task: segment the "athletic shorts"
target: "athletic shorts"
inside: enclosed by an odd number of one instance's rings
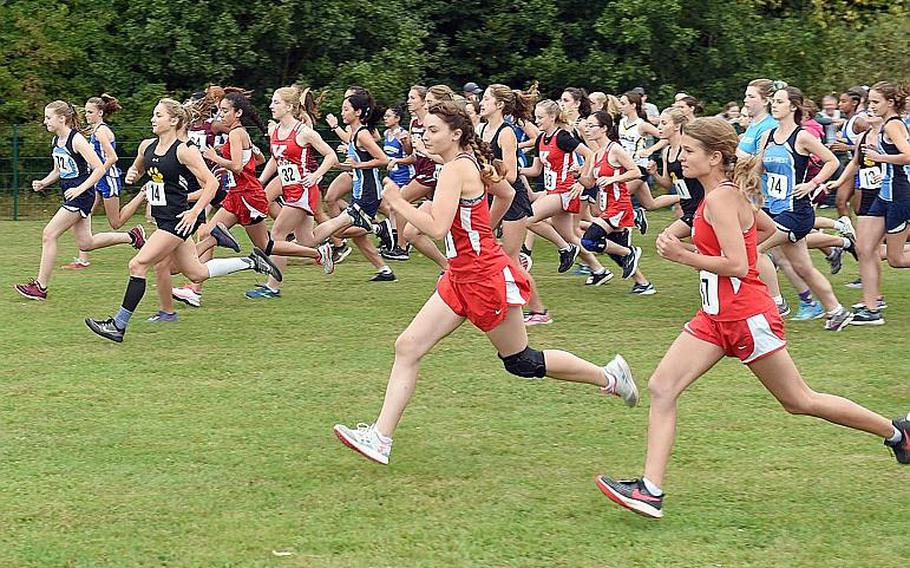
[[[265,219],[268,215],[269,204],[265,192],[261,190],[259,191],[247,191],[241,192],[233,191],[229,191],[222,203],[222,208],[231,213],[237,218],[240,225],[245,226],[253,225]]]
[[[701,310],[684,326],[684,330],[697,338],[721,347],[727,356],[736,357],[746,364],[754,362],[786,347],[786,340],[783,323],[776,306],[763,313],[758,314],[744,320],[728,321],[716,321]]]
[[[869,211],[872,205],[878,196],[878,190],[864,190],[860,189],[860,202],[857,214],[859,216],[869,216]]]
[[[580,197],[581,200],[591,203],[597,203],[598,195],[600,190],[596,183],[594,186],[590,187],[584,189]]]
[[[642,181],[647,182],[648,179],[650,174],[649,175],[647,168],[644,166],[640,166],[639,164],[638,168],[640,173],[640,175],[639,179]]]
[[[96,192],[103,198],[106,199],[119,196],[121,189],[121,179],[117,176],[106,175],[99,180],[95,187]]]
[[[632,206],[631,200],[611,200],[607,205],[606,209],[601,213],[600,218],[604,220],[609,226],[616,230],[634,226],[634,210]]]
[[[794,243],[799,241],[806,237],[814,228],[815,220],[815,212],[811,207],[805,206],[793,211],[786,211],[776,214],[772,214],[766,210],[779,230],[787,233],[789,240]]]
[[[532,206],[526,189],[519,180],[513,186],[515,193],[509,208],[503,217],[503,221],[518,221],[533,216]]]
[[[547,194],[552,194],[559,195],[561,199],[561,207],[563,211],[570,213],[579,213],[580,209],[580,196],[573,199],[569,199],[570,191],[560,192],[554,192],[548,191]]]
[[[509,307],[525,306],[530,298],[530,283],[521,271],[510,262],[499,272],[495,272],[484,280],[473,282],[453,282],[447,270],[437,283],[437,292],[444,302],[458,315],[467,319],[481,331],[487,332],[497,327],[506,318]]]
[[[221,206],[224,200],[228,196],[228,191],[220,184],[219,187],[216,191],[215,195],[211,201],[209,205],[217,207]]]
[[[877,196],[870,207],[866,215],[876,217],[884,217],[885,223],[885,231],[889,234],[896,234],[905,230],[910,220],[910,201],[886,201]]]
[[[318,209],[321,194],[318,185],[307,188],[305,188],[301,183],[282,187],[283,206],[293,207],[302,209],[311,215]]]
[[[682,212],[681,220],[691,228],[693,224],[694,215],[701,202],[695,199],[688,199],[679,201]]]
[[[61,207],[68,211],[79,213],[82,218],[87,218],[91,213],[94,206],[95,198],[95,191],[87,190],[74,199],[70,200],[65,199]],[[65,183],[61,180],[61,186],[64,191],[78,186],[86,178],[82,178],[76,183]]]
[[[431,191],[435,191],[438,177],[438,173],[442,166],[437,167],[437,164],[432,160],[424,156],[417,156],[415,160],[415,175],[413,180],[431,189]]]
[[[162,230],[185,240],[194,234],[205,221],[205,213],[199,215],[191,231],[187,234],[179,234],[176,230],[176,226],[180,220],[171,218],[164,219],[156,217],[155,222],[157,230]]]

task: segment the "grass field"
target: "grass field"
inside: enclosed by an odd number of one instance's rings
[[[636,477],[643,467],[649,398],[635,410],[580,385],[522,381],[507,375],[483,335],[466,324],[425,358],[418,390],[398,432],[390,467],[374,465],[345,448],[331,434],[333,422],[373,421],[381,403],[392,358],[392,343],[432,291],[437,273],[423,258],[393,265],[401,281],[391,284],[367,282],[372,270],[356,253],[329,278],[313,267],[291,266],[281,300],[246,301],[242,295],[255,281],[247,272],[208,284],[203,309],[181,308],[178,324],[145,323],[156,307],[151,285],[122,346],[101,340],[86,330],[81,319],[112,314],[122,299],[130,247],[96,251],[91,268],[81,272],[55,271],[48,303],[25,302],[10,287],[36,272],[43,221],[0,222],[3,255],[0,366],[0,566],[850,566],[906,566],[910,468],[899,468],[878,439],[808,418],[788,416],[737,361],[723,361],[681,400],[679,438],[665,487],[667,517],[655,523],[610,504],[592,484],[596,472]],[[680,327],[697,310],[698,294],[694,273],[655,257],[652,232],[645,238],[643,268],[660,290],[652,297],[630,297],[625,281],[587,290],[579,277],[555,274],[555,253],[539,245],[534,273],[557,323],[531,329],[532,346],[567,348],[603,364],[619,350],[628,359],[642,387]],[[853,398],[889,416],[909,410],[910,273],[885,269],[886,326],[826,333],[819,322],[787,324],[792,353],[811,385]],[[858,301],[859,293],[842,285],[857,275],[852,259],[832,281],[843,303]],[[69,260],[75,248],[69,234],[62,239],[58,265]],[[654,214],[651,226],[663,227],[670,217]]]

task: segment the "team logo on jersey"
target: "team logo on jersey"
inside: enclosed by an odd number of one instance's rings
[[[148,171],[149,176],[154,183],[163,183],[164,181],[163,174],[159,171],[157,167],[151,167]]]

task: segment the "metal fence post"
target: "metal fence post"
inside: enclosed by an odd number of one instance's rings
[[[12,124],[12,158],[11,162],[12,174],[13,198],[13,203],[12,220],[18,220],[19,198],[19,124]]]

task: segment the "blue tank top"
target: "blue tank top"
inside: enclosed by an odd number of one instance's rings
[[[762,189],[765,200],[765,206],[773,215],[788,211],[793,211],[804,206],[810,206],[808,196],[801,198],[795,198],[793,191],[795,186],[804,182],[809,161],[809,155],[799,154],[796,149],[796,140],[798,135],[803,129],[798,126],[782,144],[775,141],[776,128],[770,131],[764,148],[763,157],[764,174],[762,176]]]
[[[757,154],[759,150],[758,146],[760,142],[762,135],[767,131],[777,127],[778,123],[772,116],[768,115],[757,123],[753,123],[749,125],[738,143],[738,148],[748,154],[753,155]]]
[[[910,201],[910,165],[903,165],[887,163],[881,163],[882,169],[882,184],[878,195],[882,200],[892,202],[905,202]],[[885,126],[893,120],[901,121],[901,117],[895,116],[885,121],[878,135],[877,145],[880,153],[890,155],[897,155],[901,153],[895,144],[886,142],[884,138]],[[910,135],[907,131],[905,126],[904,136],[910,141]]]
[[[366,169],[354,168],[352,171],[352,195],[355,199],[374,198],[374,194],[378,196],[379,188],[379,168],[374,168]],[[368,151],[359,149],[356,144],[359,133],[364,130],[368,130],[366,126],[362,126],[354,132],[347,146],[347,154],[352,163],[360,163],[367,162],[373,159]]]
[[[518,167],[529,167],[530,162],[524,149],[520,148],[520,144],[529,140],[530,139],[526,132],[519,125],[515,123],[514,117],[508,115],[504,117],[505,122],[513,129],[519,146],[518,153]]]
[[[90,136],[89,141],[92,145],[96,154],[99,156],[100,160],[104,163],[107,157],[102,145],[96,134],[97,130],[102,126],[109,126],[102,122],[92,132]],[[107,172],[105,176],[114,177],[119,177],[121,173],[115,162]],[[112,137],[111,144],[115,152],[117,147],[116,140],[112,130],[111,131]]]
[[[396,159],[401,159],[406,157],[404,146],[391,129],[386,129],[384,136],[383,151],[388,157]],[[404,186],[414,177],[415,170],[412,164],[407,165],[400,165],[393,171],[388,172],[389,178],[399,186]]]
[[[59,139],[55,136],[52,142],[52,157],[56,168],[62,181],[62,185],[66,185],[65,189],[81,184],[90,174],[90,170],[87,161],[74,149],[73,142],[75,135],[78,133],[73,128],[70,132],[63,146],[58,145]]]

